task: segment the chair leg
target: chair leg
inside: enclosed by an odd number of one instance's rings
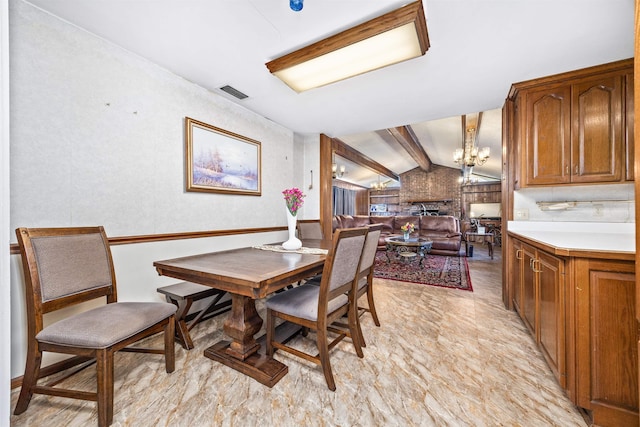
[[[361,343],[363,339],[359,323],[357,305],[357,301],[354,301],[349,310],[348,315],[348,326],[350,333],[352,342],[353,342],[358,357],[362,358],[364,357],[363,352],[361,347]]]
[[[18,415],[24,412],[28,407],[33,394],[33,388],[36,384],[39,376],[42,358],[42,353],[37,347],[37,343],[33,343],[28,346],[28,352],[26,360],[25,369],[20,394],[14,411],[14,415]]]
[[[165,328],[164,333],[164,349],[165,357],[166,373],[172,373],[175,369],[175,316],[171,316]]]
[[[329,359],[328,338],[326,329],[319,328],[317,331],[317,346],[319,351],[320,363],[322,367],[325,378],[329,389],[335,392],[336,388]]]
[[[360,342],[361,347],[366,347],[366,342],[363,335],[360,322],[359,319],[359,317],[356,313],[356,318],[358,334]]]
[[[267,308],[266,323],[266,355],[270,357],[273,356],[274,350],[274,346],[273,348],[272,342],[275,336],[275,324],[274,317],[271,310]]]
[[[372,283],[369,283],[367,289],[367,298],[369,309],[370,312],[376,326],[380,327],[380,323],[378,317],[375,306],[373,292]]]
[[[96,351],[97,390],[98,422],[99,427],[106,427],[111,425],[113,418],[114,388],[114,379],[113,352],[106,349]]]

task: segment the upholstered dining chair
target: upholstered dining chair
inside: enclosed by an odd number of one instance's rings
[[[338,229],[333,236],[332,247],[327,254],[320,286],[303,285],[275,295],[266,301],[267,313],[266,327],[267,331],[267,354],[271,357],[276,349],[282,350],[321,366],[329,389],[335,391],[336,387],[329,359],[329,351],[345,337],[351,337],[357,356],[362,358],[363,354],[359,340],[357,321],[357,307],[355,298],[357,282],[357,273],[365,240],[366,228]],[[316,330],[316,341],[319,354],[311,355],[276,340],[275,323],[276,317],[301,326],[306,330]],[[347,328],[332,326],[335,321],[347,314],[348,323]],[[329,342],[329,333],[338,335]]]
[[[26,410],[34,393],[85,400],[97,401],[98,426],[107,426],[112,423],[114,394],[114,353],[119,350],[163,354],[167,373],[173,372],[175,367],[174,339],[176,306],[163,302],[117,302],[117,294],[114,267],[108,240],[104,228],[99,227],[55,228],[18,228],[16,232],[21,253],[24,273],[28,322],[28,345],[25,371],[21,389],[14,413],[18,415]],[[69,359],[73,369],[62,377],[44,385],[38,385],[42,355],[44,351],[74,355],[76,359]],[[92,364],[88,362],[78,368],[71,361],[85,362],[95,359],[97,376],[97,391],[91,392],[55,387],[59,382]],[[73,305],[106,296],[106,304],[64,318],[46,326],[42,315]],[[133,343],[159,332],[164,332],[164,350],[127,347]],[[60,372],[70,367],[68,363]]]
[[[382,224],[371,224],[368,228],[360,262],[358,277],[358,285],[356,297],[357,302],[365,293],[367,296],[368,307],[357,306],[358,310],[359,316],[365,312],[370,313],[376,326],[380,326],[380,324],[375,307],[373,291],[373,275],[375,256],[376,255],[378,242],[383,226]],[[321,274],[307,281],[307,284],[319,286],[322,276]],[[366,347],[366,343],[358,319],[358,328],[361,345]]]
[[[298,238],[302,240],[303,239],[315,239],[322,240],[324,237],[321,225],[319,221],[314,221],[308,222],[298,221],[297,224]]]
[[[380,327],[380,324],[375,307],[373,288],[373,281],[374,265],[378,242],[382,229],[382,224],[369,225],[361,260],[358,275],[358,282],[356,300],[357,302],[365,293],[367,296],[367,307],[362,307],[357,305],[359,312],[369,312],[371,315],[376,326]],[[363,336],[359,320],[358,327],[361,344],[364,348],[366,344]]]

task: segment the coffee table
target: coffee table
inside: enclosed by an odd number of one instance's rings
[[[385,238],[386,246],[386,254],[388,262],[392,262],[389,256],[389,252],[395,252],[399,257],[401,253],[410,251],[417,253],[420,257],[419,264],[421,267],[426,253],[429,253],[432,247],[433,242],[431,240],[419,237],[406,240],[401,236],[393,236]]]

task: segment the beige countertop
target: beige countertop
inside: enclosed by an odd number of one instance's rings
[[[552,246],[558,249],[563,249],[569,251],[598,251],[628,253],[635,254],[635,223],[551,222],[523,221],[509,221],[507,225],[508,232]]]

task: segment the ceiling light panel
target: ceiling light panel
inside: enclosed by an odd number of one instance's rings
[[[424,11],[421,1],[408,5],[313,44],[267,63],[267,68],[296,92],[302,92],[313,88],[322,86],[423,55],[429,47]]]

